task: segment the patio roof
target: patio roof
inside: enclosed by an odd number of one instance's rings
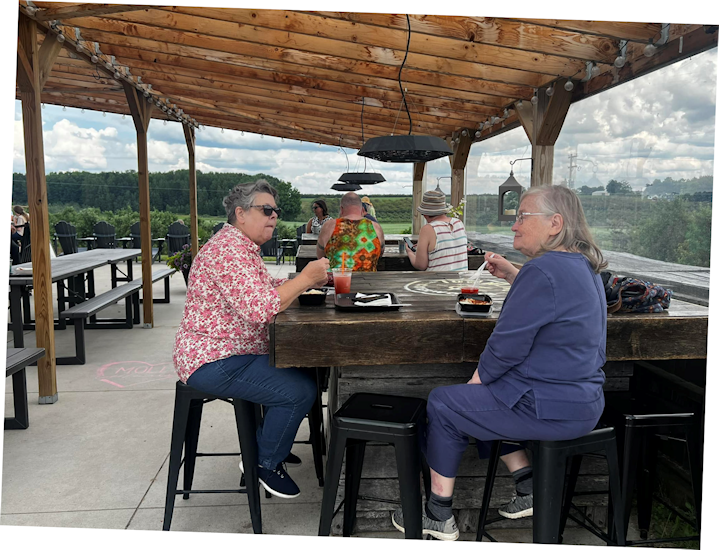
[[[155,100],[168,101],[200,124],[326,144],[360,148],[364,138],[410,131],[397,79],[408,39],[406,15],[386,14],[33,2],[38,10],[30,15],[38,24],[42,40],[63,33],[65,46],[56,59],[42,93],[42,102],[130,115],[121,80],[152,86],[149,92]],[[411,37],[402,79],[412,120],[412,133],[451,138],[465,130],[473,137],[482,122],[486,124],[479,140],[520,125],[514,106],[520,100],[529,102],[538,87],[540,93],[556,82],[561,86],[570,77],[575,85],[570,100],[574,102],[717,45],[717,28],[699,25],[611,22],[410,15]],[[627,41],[625,66],[613,66],[623,41]],[[584,83],[590,61],[598,66],[600,72]],[[659,48],[652,57],[645,56],[644,47],[651,42]],[[169,118],[162,110],[153,109],[153,118]],[[99,48],[97,65],[88,59]]]

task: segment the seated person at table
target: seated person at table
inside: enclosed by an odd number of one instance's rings
[[[376,220],[376,212],[374,207],[371,202],[369,197],[364,195],[361,199],[361,200],[363,204],[367,205],[366,210],[371,217],[375,218],[375,222]]]
[[[418,270],[435,271],[464,271],[468,270],[467,247],[467,238],[463,222],[456,218],[451,218],[446,215],[449,209],[445,202],[445,194],[438,188],[424,193],[420,204],[417,208],[418,212],[423,215],[427,223],[420,231],[416,252],[407,247],[407,254],[412,265]]]
[[[305,232],[319,235],[321,229],[325,222],[332,219],[332,217],[328,215],[328,210],[325,200],[319,199],[312,203],[312,209],[314,216],[308,221]]]
[[[363,217],[373,222],[377,222],[377,220],[373,215],[369,213],[369,207],[367,203],[363,202],[362,201]]]
[[[605,293],[599,273],[606,265],[601,252],[594,242],[577,195],[565,186],[533,187],[522,195],[517,220],[512,227],[515,248],[531,259],[519,270],[498,254],[486,253],[489,273],[512,284],[495,327],[481,355],[477,369],[467,384],[436,388],[429,395],[427,408],[426,457],[431,470],[431,493],[425,508],[422,532],[444,540],[457,540],[459,533],[452,512],[452,497],[459,464],[470,437],[474,438],[481,458],[487,458],[491,440],[506,440],[519,443],[502,445],[502,458],[516,482],[516,495],[498,510],[503,517],[514,519],[533,515],[532,469],[521,442],[529,440],[568,440],[583,436],[594,429],[604,409],[603,392],[607,318]],[[402,514],[400,510],[393,513],[393,524],[404,531]]]
[[[384,235],[380,225],[363,217],[362,203],[359,196],[353,192],[348,192],[342,197],[340,205],[340,217],[335,220],[331,220],[324,224],[318,238],[317,245],[317,258],[328,257],[331,269],[343,266],[351,271],[376,271],[378,260],[382,255],[384,247]]]
[[[179,378],[193,388],[221,397],[242,399],[265,406],[264,422],[257,432],[259,481],[271,493],[282,498],[295,498],[301,491],[286,472],[283,463],[295,465],[301,462],[290,451],[300,423],[316,399],[317,389],[310,369],[285,368],[278,369],[269,365],[269,325],[277,314],[285,309],[306,289],[323,285],[327,280],[328,260],[311,261],[299,275],[291,280],[273,278],[267,271],[260,253],[260,246],[271,238],[277,222],[279,210],[276,206],[277,191],[263,179],[253,183],[237,185],[223,201],[229,221],[204,245],[192,262],[188,283],[186,304],[174,344],[173,361]]]

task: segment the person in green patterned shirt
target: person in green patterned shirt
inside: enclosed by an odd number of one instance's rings
[[[342,267],[344,258],[345,267],[354,271],[376,271],[378,261],[384,251],[384,234],[379,223],[371,221],[363,217],[362,203],[360,198],[355,192],[349,192],[342,197],[340,205],[340,215],[338,219],[328,221],[323,225],[318,238],[316,251],[318,259],[325,257],[329,258],[331,268]]]

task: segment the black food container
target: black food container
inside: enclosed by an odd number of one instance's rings
[[[466,312],[487,313],[489,312],[492,305],[492,299],[489,295],[483,294],[459,294],[457,298],[461,310]],[[461,303],[463,299],[472,299],[487,302],[486,305],[466,304]]]
[[[326,299],[327,289],[313,289],[316,290],[320,290],[322,293],[312,294],[303,294],[305,293],[299,295],[299,304],[306,306],[318,306],[324,304]]]

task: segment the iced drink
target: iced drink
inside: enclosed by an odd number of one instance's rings
[[[349,293],[351,286],[351,277],[352,271],[348,270],[342,270],[342,268],[333,268],[333,273],[335,293],[338,294]]]

